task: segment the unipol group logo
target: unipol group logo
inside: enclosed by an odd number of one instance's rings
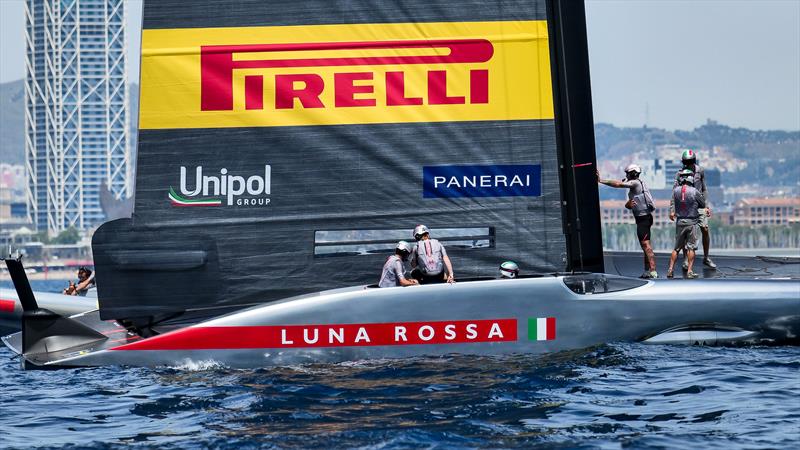
[[[401,40],[240,45],[201,45],[201,111],[234,111],[234,72],[247,69],[279,69],[269,76],[262,74],[249,74],[244,76],[244,106],[246,110],[278,110],[428,105],[487,104],[490,99],[488,69],[480,68],[463,69],[466,65],[489,62],[495,52],[492,43],[484,39],[441,39],[437,40]],[[413,65],[434,65],[452,68],[426,70],[423,85],[408,89],[404,67]],[[454,71],[468,71],[468,87],[458,92],[451,92],[447,79]],[[315,68],[348,67],[333,73],[332,79],[315,72]],[[375,66],[392,66],[391,70],[377,71]],[[265,104],[265,93],[272,93],[272,98]],[[279,73],[283,69],[291,69],[289,73]],[[297,68],[308,68],[298,72]]]
[[[212,207],[225,205],[230,206],[267,206],[270,202],[269,196],[271,192],[271,165],[265,165],[262,174],[230,174],[227,168],[221,168],[217,174],[206,174],[202,166],[197,166],[192,172],[193,178],[185,165],[180,167],[179,193],[170,185],[168,197],[172,205],[182,207],[193,206]]]

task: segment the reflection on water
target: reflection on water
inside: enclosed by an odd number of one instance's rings
[[[546,444],[553,447],[589,447],[649,446],[792,447],[800,438],[799,348],[717,348],[631,345],[604,346],[537,357],[476,358],[459,356],[316,365],[253,370],[232,370],[215,366],[150,369],[99,368],[51,372],[22,372],[8,350],[1,351],[0,386],[4,393],[0,400],[0,433],[6,446],[27,448],[33,443],[55,446],[70,444],[82,447],[120,446],[134,444],[180,448],[192,447],[331,447],[378,446],[401,447],[461,446],[522,447]]]

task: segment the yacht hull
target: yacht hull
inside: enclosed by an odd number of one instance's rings
[[[91,296],[72,296],[53,293],[36,292],[35,295],[38,303],[43,307],[63,316],[68,316],[96,309],[98,306],[96,291],[90,291]],[[20,326],[23,310],[22,305],[15,290],[4,288],[0,290],[0,335],[8,334],[20,330]]]
[[[233,367],[253,367],[454,354],[495,355],[518,353],[538,354],[580,348],[608,342],[685,343],[698,344],[796,344],[800,330],[800,280],[660,280],[644,282],[622,277],[592,275],[584,276],[475,281],[461,283],[382,289],[361,286],[322,292],[244,310],[144,339],[109,321],[100,321],[96,312],[80,314],[74,318],[110,337],[104,341],[49,354],[25,355],[26,364],[37,366],[96,366],[100,365],[169,366],[216,364]],[[20,353],[20,333],[3,338],[9,347]],[[614,286],[642,285],[615,292]]]

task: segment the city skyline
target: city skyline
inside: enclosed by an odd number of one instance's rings
[[[595,121],[630,127],[651,126],[669,129],[692,129],[703,124],[708,117],[730,126],[758,129],[800,130],[800,2],[775,0],[757,1],[630,1],[588,0],[586,4],[593,103]],[[24,55],[22,49],[21,1],[2,1],[0,5],[0,83],[22,78]],[[139,39],[141,30],[141,0],[127,0],[126,4],[128,33],[129,81],[138,82]]]

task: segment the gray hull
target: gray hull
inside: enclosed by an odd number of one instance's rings
[[[98,305],[96,294],[96,290],[92,290],[85,297],[79,296],[71,296],[53,293],[35,292],[36,298],[40,306],[63,316],[69,316],[96,309]],[[0,291],[0,335],[12,333],[20,330],[20,326],[23,309],[15,290],[2,288]]]
[[[434,285],[383,289],[358,287],[327,291],[248,309],[146,339],[130,334],[82,348],[26,358],[38,365],[75,366],[114,365],[150,366],[218,363],[230,367],[255,367],[308,363],[453,354],[493,355],[515,353],[541,354],[611,342],[768,343],[796,343],[800,332],[800,280],[660,280],[647,282],[623,277],[592,275],[461,282],[453,285]],[[100,322],[96,314],[85,314],[80,319],[96,329],[115,332],[113,322]],[[4,338],[8,346],[19,352],[19,334]]]

